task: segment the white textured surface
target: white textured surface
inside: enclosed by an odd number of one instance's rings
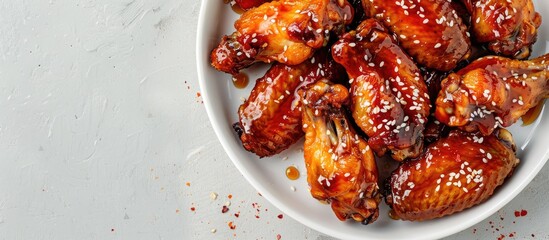
[[[214,134],[199,96],[195,60],[195,35],[200,1],[180,0],[75,1],[63,0],[39,1],[39,0],[0,1],[0,239],[276,239],[277,233],[284,239],[331,239],[307,228],[284,215],[283,220],[277,217],[281,212],[273,207],[250,186],[231,163]],[[511,233],[517,239],[549,239],[546,221],[549,211],[546,207],[546,200],[549,196],[549,166],[546,166],[528,187],[506,207],[485,221],[447,239],[497,239],[503,233],[508,240]],[[227,213],[221,214],[221,206],[227,203],[229,194],[233,196]],[[528,210],[525,217],[514,217],[515,210]],[[212,191],[220,195],[214,200],[209,197]],[[228,222],[234,222],[235,230],[228,228]]]

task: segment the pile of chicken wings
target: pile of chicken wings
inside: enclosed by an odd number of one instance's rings
[[[549,54],[529,59],[541,20],[531,0],[237,0],[232,2],[245,10],[234,25],[236,31],[224,37],[211,53],[211,64],[217,70],[234,75],[257,62],[273,63],[265,75],[257,80],[251,94],[238,110],[239,121],[233,125],[245,149],[261,157],[278,154],[305,136],[304,156],[310,193],[314,198],[331,204],[334,213],[341,220],[351,219],[368,225],[379,217],[379,206],[382,199],[391,207],[391,218],[414,221],[421,221],[453,214],[485,201],[511,174],[519,161],[512,135],[505,129],[549,96]],[[387,179],[380,179],[375,159],[386,155],[400,164]]]

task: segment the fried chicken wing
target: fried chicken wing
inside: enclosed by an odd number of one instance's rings
[[[332,80],[344,74],[344,69],[333,61],[327,49],[323,49],[315,54],[310,60],[295,66],[289,66],[279,63],[275,63],[262,78],[258,79],[248,99],[239,107],[239,122],[233,126],[240,135],[240,138],[245,149],[252,152],[261,157],[274,155],[286,149],[302,137],[304,133],[301,129],[301,116],[300,97],[297,92],[301,89],[321,79],[328,79]]]
[[[422,132],[430,110],[430,101],[426,86],[420,71],[410,57],[398,46],[396,42],[380,23],[372,19],[368,19],[361,23],[357,29],[346,34],[332,46],[332,55],[335,61],[343,65],[346,69],[350,79],[352,104],[351,109],[355,123],[370,137],[368,143],[378,155],[382,155],[389,149],[393,158],[400,161],[409,157],[417,157],[420,153],[423,142]]]
[[[376,19],[383,23],[390,31],[394,33],[403,49],[421,65],[434,69],[445,71],[449,71],[456,67],[457,63],[466,58],[470,51],[471,46],[466,27],[462,20],[456,13],[450,0],[432,0],[428,1],[414,0],[398,0],[394,1],[376,0],[362,0],[362,2],[366,15]]]
[[[271,0],[235,0],[235,4],[237,4],[240,8],[244,10],[248,10],[252,8],[257,7],[266,2],[268,2]]]
[[[290,65],[299,64],[312,56],[315,50],[320,48],[326,44],[331,31],[343,33],[345,24],[352,22],[353,10],[350,4],[345,0],[309,0],[305,1],[295,0],[281,0],[262,4],[258,7],[245,12],[235,23],[236,30],[233,34],[223,37],[219,45],[211,52],[211,64],[216,69],[233,75],[257,61],[268,62],[276,61]]]
[[[549,96],[549,53],[538,58],[526,61],[514,60],[502,57],[489,56],[476,60],[466,67],[455,73],[450,74],[441,84],[441,90],[436,101],[436,110],[435,115],[437,119],[447,125],[457,127],[469,132],[480,131],[485,135],[489,135],[496,127],[507,127],[514,123],[531,108],[535,107],[540,101]]]
[[[310,87],[306,92],[303,101],[303,130],[305,134],[304,154],[307,171],[307,179],[311,189],[311,195],[318,200],[330,203],[335,215],[342,221],[349,218],[367,224],[374,222],[379,215],[378,206],[381,198],[378,189],[378,173],[374,157],[366,142],[355,133],[341,106],[349,101],[349,93],[346,87],[338,84],[333,85],[325,81],[319,81]]]
[[[488,48],[498,55],[502,55],[519,59],[526,59],[530,54],[530,50],[536,39],[537,33],[537,29],[541,24],[541,16],[534,10],[534,6],[531,0],[461,0],[465,5],[471,15],[472,29],[472,33],[476,40],[481,43],[488,43]]]
[[[484,136],[477,133],[468,133],[457,130],[452,131],[448,137],[440,139],[428,147],[424,153],[417,159],[405,162],[392,173],[386,200],[392,210],[392,216],[403,220],[420,221],[432,219],[452,214],[474,206],[484,201],[493,194],[495,188],[502,184],[519,162],[515,155],[515,148],[511,134],[504,128],[492,135]]]

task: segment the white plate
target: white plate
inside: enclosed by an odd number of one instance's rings
[[[515,197],[530,182],[543,166],[549,157],[549,150],[547,146],[549,139],[549,117],[545,110],[535,123],[527,127],[522,127],[520,122],[510,128],[519,149],[518,153],[521,163],[511,178],[485,203],[451,216],[424,222],[393,221],[387,216],[388,208],[383,202],[379,219],[368,227],[356,223],[339,221],[332,212],[329,206],[321,204],[312,198],[308,191],[305,175],[306,171],[303,162],[302,141],[280,154],[270,158],[259,159],[255,155],[244,150],[231,125],[238,120],[237,112],[241,97],[246,98],[254,85],[253,81],[264,73],[266,66],[255,66],[248,71],[251,81],[247,89],[236,89],[232,84],[231,77],[210,67],[209,54],[218,43],[223,34],[229,34],[234,31],[233,23],[239,16],[220,0],[203,0],[198,24],[197,47],[197,61],[199,81],[204,101],[209,118],[218,137],[225,150],[236,166],[248,181],[267,199],[278,208],[294,219],[316,230],[332,236],[344,239],[425,239],[441,238],[461,231],[481,221],[494,213]],[[549,51],[549,4],[542,0],[534,0],[537,11],[546,18],[539,30],[538,41],[534,47],[534,57]],[[285,176],[285,168],[291,165],[296,165],[303,175],[297,181],[290,181]],[[296,192],[291,191],[291,186],[295,186]],[[289,160],[282,160],[287,156]],[[548,108],[549,102],[544,108]]]

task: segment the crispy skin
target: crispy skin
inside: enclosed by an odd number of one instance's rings
[[[508,131],[502,129],[492,135],[484,136],[477,133],[468,133],[457,130],[452,131],[448,137],[441,139],[429,146],[423,154],[417,159],[405,162],[393,172],[390,178],[390,187],[386,201],[392,209],[393,216],[402,220],[419,221],[432,219],[452,214],[474,206],[484,201],[493,194],[495,188],[503,183],[505,179],[512,171],[519,161],[516,157],[512,137]]]
[[[235,0],[236,3],[241,9],[246,10],[256,7],[257,7],[266,2],[268,2],[271,0]]]
[[[430,108],[430,102],[426,86],[418,68],[408,55],[398,46],[396,42],[380,23],[373,19],[369,19],[361,23],[357,29],[346,34],[332,46],[332,55],[335,61],[343,65],[346,69],[351,81],[351,94],[352,102],[351,109],[355,123],[370,137],[368,143],[379,156],[390,150],[393,158],[400,161],[409,157],[417,157],[420,153],[423,142],[423,130]]]
[[[245,12],[235,23],[236,30],[233,34],[223,37],[219,45],[211,53],[211,65],[218,70],[232,74],[238,73],[241,69],[245,68],[258,61],[267,62],[277,61],[289,65],[299,64],[312,56],[315,50],[326,44],[331,31],[343,33],[345,24],[352,22],[353,10],[350,4],[345,0],[341,1],[335,0],[310,0],[306,1],[292,0],[281,0],[262,4],[258,7]]]
[[[300,99],[297,91],[321,79],[332,79],[339,78],[344,71],[342,67],[338,65],[332,60],[328,51],[325,49],[316,53],[311,60],[295,66],[289,66],[279,63],[273,65],[262,78],[258,79],[248,99],[239,107],[239,122],[235,127],[240,134],[240,138],[245,149],[254,153],[261,157],[274,155],[286,149],[302,137],[304,133],[301,129],[301,109],[299,105]]]
[[[435,115],[438,120],[449,126],[458,127],[468,132],[481,131],[484,135],[488,135],[497,127],[507,127],[514,123],[530,109],[536,106],[540,101],[549,96],[549,53],[538,58],[528,61],[512,60],[507,58],[490,56],[479,59],[457,72],[449,75],[441,84],[441,90],[437,99]]]
[[[383,23],[388,29],[396,35],[402,48],[421,65],[434,69],[445,71],[451,70],[456,67],[457,63],[466,58],[470,51],[470,41],[467,35],[467,28],[463,23],[462,19],[458,17],[450,1],[446,0],[432,0],[428,1],[412,0],[392,0],[388,1],[382,0],[362,0],[362,2],[366,15],[376,19]]]
[[[541,24],[541,16],[535,10],[531,0],[493,0],[489,1],[483,0],[461,0],[465,5],[471,15],[472,33],[476,40],[481,43],[488,43],[488,48],[498,55],[502,55],[519,59],[526,59],[530,55],[531,47],[536,40],[537,33],[537,29]]]
[[[307,179],[311,189],[311,195],[318,200],[330,203],[335,215],[342,221],[349,218],[367,224],[374,222],[379,215],[378,206],[381,198],[378,189],[378,174],[374,156],[367,143],[355,133],[341,106],[349,101],[349,93],[346,87],[338,84],[332,85],[325,81],[319,81],[310,87],[306,92],[303,102],[303,130],[305,134],[304,154],[307,171]]]

